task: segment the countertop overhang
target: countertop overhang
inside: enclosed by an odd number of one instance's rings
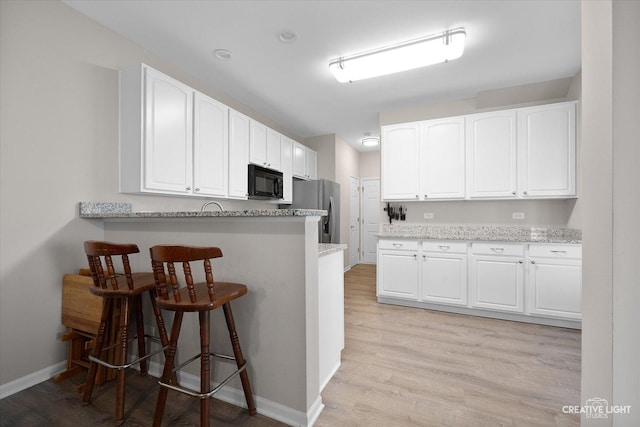
[[[91,219],[122,219],[165,218],[257,218],[290,217],[318,217],[327,215],[327,210],[295,209],[252,209],[248,210],[198,211],[143,211],[133,212],[131,203],[109,203],[87,202],[80,202],[79,208],[80,214],[80,218]]]

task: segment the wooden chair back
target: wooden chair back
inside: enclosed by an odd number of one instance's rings
[[[150,248],[150,253],[156,285],[158,290],[159,298],[169,300],[168,293],[172,292],[175,302],[182,302],[179,291],[180,287],[175,267],[175,263],[182,263],[182,267],[184,278],[188,291],[189,298],[191,303],[196,303],[197,300],[191,267],[190,263],[196,261],[203,261],[203,264],[209,299],[213,303],[216,299],[213,274],[210,259],[222,257],[222,251],[216,247],[202,247],[184,246],[158,245]]]
[[[84,247],[88,261],[94,286],[99,288],[106,289],[110,288],[114,290],[119,290],[119,285],[118,276],[124,274],[128,289],[134,290],[134,283],[130,266],[128,255],[134,253],[139,253],[139,247],[135,244],[122,244],[100,241],[84,241]],[[114,264],[114,258],[118,259],[119,256],[121,260],[122,273],[117,273]]]

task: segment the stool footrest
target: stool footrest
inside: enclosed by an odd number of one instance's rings
[[[166,383],[161,380],[158,381],[159,385],[184,394],[201,399],[205,399],[209,398],[215,394],[231,380],[246,369],[246,361],[243,365],[232,373],[219,384],[211,390],[204,393],[195,391],[191,389],[177,385]],[[201,357],[201,355],[197,354],[172,370],[173,373],[181,369],[185,366]],[[236,361],[234,357],[226,355],[214,353],[210,353],[210,356],[227,361]]]
[[[168,347],[168,345],[143,356],[136,359],[126,364],[114,365],[90,354],[88,357],[90,361],[97,363],[110,369],[123,370],[128,368],[161,352],[165,351]],[[160,338],[148,336],[144,336],[155,341],[160,341]],[[113,346],[108,347],[112,348]]]

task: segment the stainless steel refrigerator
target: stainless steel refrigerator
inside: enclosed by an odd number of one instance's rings
[[[319,180],[309,181],[293,180],[293,201],[289,208],[300,209],[318,209],[327,211],[328,215],[321,218],[319,226],[319,243],[339,243],[340,239],[340,186],[338,183],[323,179]]]

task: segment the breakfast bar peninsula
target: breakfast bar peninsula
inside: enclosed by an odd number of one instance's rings
[[[130,204],[80,203],[80,217],[102,228],[105,241],[137,243],[141,253],[132,258],[132,268],[138,271],[151,271],[149,247],[159,244],[180,244],[200,246],[218,246],[224,257],[213,260],[214,280],[244,283],[249,291],[245,297],[234,302],[233,308],[239,337],[247,360],[250,379],[256,399],[258,412],[291,425],[310,427],[323,409],[319,380],[321,347],[319,322],[320,314],[318,280],[318,221],[327,212],[318,210],[285,209],[191,212],[132,212]],[[185,316],[178,355],[196,352],[199,333],[197,316]],[[215,352],[232,353],[222,313],[213,312],[212,317],[212,347]],[[240,381],[235,379],[215,396],[240,406],[245,406]],[[214,381],[220,381],[228,375],[227,367],[223,363],[212,370]],[[197,371],[181,376],[180,382],[197,381]],[[157,376],[163,360],[157,359],[150,372]],[[167,324],[172,321],[171,315],[165,314]],[[149,332],[155,332],[148,323]]]

